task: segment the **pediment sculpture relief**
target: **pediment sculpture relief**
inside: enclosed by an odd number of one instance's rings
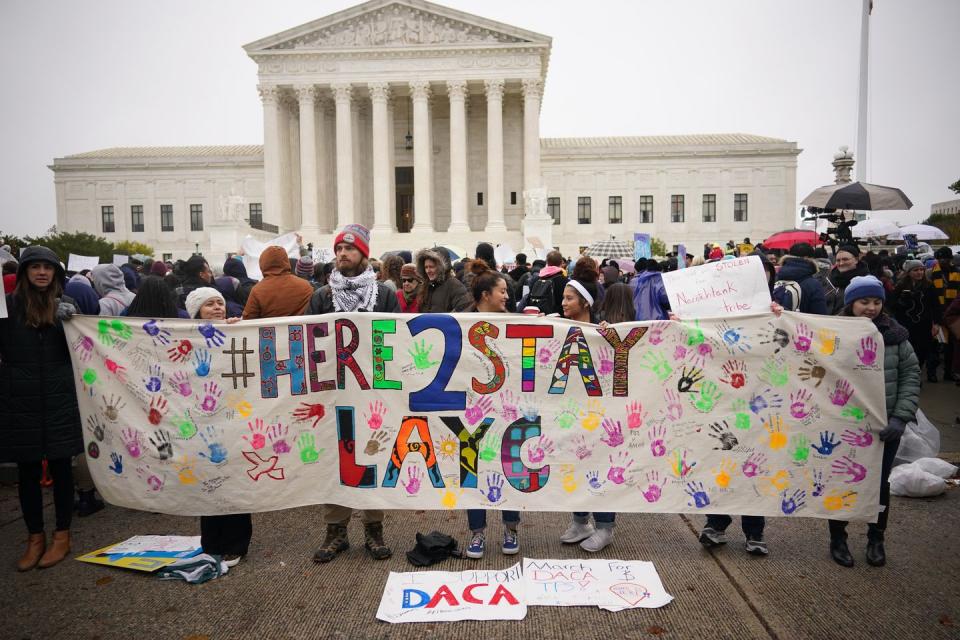
[[[376,11],[314,31],[271,47],[271,49],[303,49],[427,45],[494,43],[519,43],[525,40],[505,34],[401,5],[392,5]]]

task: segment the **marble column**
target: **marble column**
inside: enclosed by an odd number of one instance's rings
[[[466,115],[465,98],[467,91],[467,84],[465,80],[447,81],[447,89],[449,98],[450,118],[450,187],[451,217],[448,231],[455,232],[462,232],[469,231],[469,226],[467,220],[467,162],[466,139]]]
[[[432,189],[432,147],[431,143],[429,101],[431,93],[429,81],[415,81],[410,83],[411,94],[413,103],[414,169],[414,224],[411,232],[433,232]],[[425,241],[430,242],[429,237]]]
[[[328,159],[330,141],[333,136],[328,135],[326,117],[326,99],[322,98],[318,90],[315,99],[316,165],[317,185],[317,205],[318,211],[317,220],[317,234],[325,234],[330,233],[333,227],[332,200],[329,195],[329,184],[328,173],[330,163]]]
[[[524,79],[522,83],[524,100],[523,141],[524,179],[523,184],[524,192],[540,188],[542,180],[540,162],[540,144],[539,123],[540,107],[543,85],[542,79]]]
[[[316,89],[313,85],[296,86],[300,115],[299,139],[301,203],[301,219],[300,230],[307,236],[307,240],[313,241],[319,232],[318,186],[317,160],[316,113],[315,105],[316,97]]]
[[[337,216],[334,225],[335,230],[354,222],[353,132],[351,103],[352,93],[352,88],[350,84],[332,84],[332,89],[336,106],[336,162],[337,184]]]
[[[504,170],[503,165],[503,135],[502,102],[504,86],[504,80],[485,80],[485,89],[487,101],[487,222],[484,232],[505,232],[503,193]]]
[[[275,86],[269,85],[262,85],[257,88],[263,104],[264,132],[264,186],[265,192],[264,215],[265,219],[279,222],[282,208],[281,157],[278,106],[280,95],[279,89]]]
[[[390,91],[388,83],[381,82],[368,84],[372,106],[372,145],[373,167],[373,198],[374,224],[372,230],[380,234],[386,234],[392,231],[390,220],[390,151],[388,105]]]

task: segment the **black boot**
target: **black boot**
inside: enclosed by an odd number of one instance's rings
[[[848,568],[854,566],[854,560],[850,552],[845,538],[836,538],[831,540],[830,547],[830,552],[833,559],[837,564]]]
[[[383,526],[382,522],[376,522],[374,523],[367,523],[364,525],[365,531],[365,547],[370,555],[375,559],[380,560],[388,558],[392,555],[392,551],[385,543],[383,539]]]
[[[76,507],[79,517],[87,517],[103,509],[105,505],[102,500],[98,499],[95,494],[95,490],[82,490],[78,491],[79,498],[76,504]]]
[[[866,551],[866,560],[871,566],[880,567],[885,565],[884,532],[871,525],[868,531],[868,541]]]
[[[322,544],[314,553],[313,560],[319,563],[325,563],[334,559],[339,553],[348,549],[349,545],[347,534],[347,526],[344,524],[328,524],[325,538]]]

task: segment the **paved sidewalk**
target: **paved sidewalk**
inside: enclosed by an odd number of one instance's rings
[[[704,518],[696,516],[629,514],[619,516],[615,541],[600,557],[653,561],[674,601],[662,609],[612,613],[593,608],[530,608],[525,621],[389,625],[374,618],[388,571],[413,571],[402,553],[414,545],[416,531],[442,530],[467,543],[464,512],[389,512],[385,533],[396,554],[389,561],[375,562],[365,557],[359,519],[350,524],[351,549],[329,565],[315,565],[310,558],[323,533],[319,506],[254,515],[254,539],[249,557],[223,578],[200,586],[159,581],[148,575],[67,560],[53,569],[19,574],[12,569],[26,539],[14,486],[0,487],[0,571],[5,571],[0,608],[5,613],[1,638],[152,638],[162,639],[241,638],[527,638],[702,638],[931,639],[960,637],[960,541],[960,488],[933,499],[894,499],[887,536],[888,566],[878,569],[864,563],[865,525],[850,525],[850,545],[858,564],[852,569],[840,568],[829,558],[826,522],[813,519],[772,519],[768,524],[769,558],[746,556],[738,530],[731,526],[731,544],[712,553],[702,549],[695,538]],[[74,520],[74,554],[86,552],[137,534],[198,534],[198,520],[109,507],[93,517]],[[585,552],[557,541],[570,516],[560,513],[525,514],[520,530],[522,555],[540,558],[578,558]],[[951,425],[960,389],[942,384],[925,386],[921,406],[941,428],[944,452],[960,452],[960,427]],[[481,561],[450,559],[436,569],[505,568],[517,560],[494,551]],[[491,538],[500,537],[499,524],[489,528]]]

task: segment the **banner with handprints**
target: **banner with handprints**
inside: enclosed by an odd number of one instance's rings
[[[787,312],[716,320],[620,324],[604,328],[557,319],[503,314],[340,314],[212,324],[204,321],[77,317],[67,324],[90,469],[102,495],[113,504],[164,513],[194,515],[265,511],[326,502],[369,508],[420,509],[484,508],[553,511],[606,511],[719,513],[876,520],[882,448],[876,434],[886,425],[882,340],[872,324],[864,319],[812,316]]]

